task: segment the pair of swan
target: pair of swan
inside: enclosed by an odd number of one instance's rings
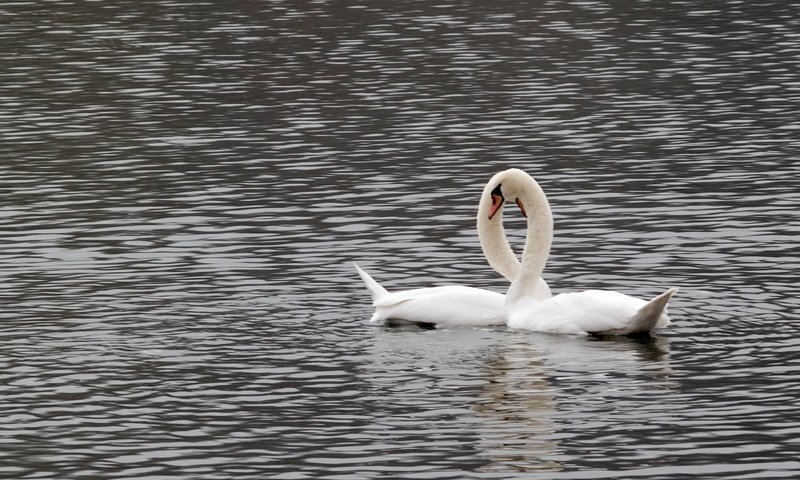
[[[519,169],[508,169],[494,175],[484,189],[479,203],[477,226],[482,249],[491,267],[511,282],[506,295],[482,289],[458,285],[423,288],[390,293],[359,267],[355,266],[371,295],[375,309],[370,321],[377,322],[392,319],[446,326],[458,325],[479,326],[505,324],[510,327],[559,334],[583,334],[628,335],[642,333],[667,326],[670,322],[666,312],[668,302],[677,289],[671,288],[649,301],[608,290],[589,290],[552,296],[548,285],[541,277],[549,254],[553,235],[553,221],[549,203],[542,189],[534,179]],[[502,212],[506,201],[516,203],[527,220],[527,235],[521,262],[515,256],[507,240],[502,223]]]

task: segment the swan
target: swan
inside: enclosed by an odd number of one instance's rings
[[[543,300],[536,298],[529,293],[543,270],[548,257],[553,235],[553,220],[548,200],[538,183],[526,173],[518,169],[508,169],[493,176],[485,188],[492,192],[492,205],[485,205],[479,216],[485,216],[488,222],[502,210],[504,203],[508,201],[516,203],[527,220],[527,235],[521,265],[506,294],[506,323],[510,328],[525,329],[549,333],[568,334],[630,335],[644,333],[669,325],[670,320],[666,313],[667,304],[678,288],[671,288],[649,301],[640,299],[614,291],[596,290],[559,294]]]
[[[494,291],[459,285],[453,285],[421,288],[392,292],[386,290],[366,272],[354,263],[355,268],[371,296],[375,310],[369,321],[373,323],[383,322],[388,320],[444,326],[484,326],[505,324],[505,295]],[[519,275],[520,263],[509,244],[503,228],[502,211],[497,209],[490,219],[479,213],[492,207],[495,200],[487,183],[480,198],[477,219],[477,229],[483,252],[490,266],[510,282]],[[551,297],[550,288],[540,275],[541,271],[535,280],[530,280],[530,297],[539,300]],[[552,239],[547,239],[547,249]],[[535,245],[531,244],[530,248],[535,249]]]

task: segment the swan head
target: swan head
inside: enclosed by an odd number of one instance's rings
[[[531,177],[520,169],[508,169],[494,175],[487,185],[484,191],[484,195],[488,194],[491,199],[491,204],[488,211],[488,217],[490,221],[502,208],[506,201],[516,203],[522,213],[523,216],[527,217],[527,213],[522,199],[526,188],[530,188],[531,183],[535,183]]]

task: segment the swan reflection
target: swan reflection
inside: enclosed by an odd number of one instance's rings
[[[412,462],[418,457],[441,463],[456,462],[468,450],[474,452],[477,464],[459,468],[499,475],[525,474],[525,478],[544,478],[570,464],[570,459],[581,455],[581,438],[591,431],[619,428],[619,424],[634,428],[647,416],[646,411],[664,406],[652,399],[674,388],[669,361],[669,338],[645,338],[568,336],[509,330],[503,328],[487,329],[462,328],[425,330],[412,326],[378,328],[369,344],[369,358],[358,375],[371,386],[370,405],[377,413],[365,432],[378,440],[381,452],[392,451],[387,461]]]
[[[489,382],[484,389],[481,401],[473,407],[474,412],[482,421],[480,425],[480,451],[491,462],[480,470],[488,472],[524,472],[561,470],[561,464],[547,458],[555,453],[558,445],[555,435],[557,431],[556,406],[556,393],[548,377],[543,357],[537,349],[521,336],[512,343],[499,347],[497,355],[487,366]]]
[[[564,429],[583,428],[583,422],[594,415],[597,405],[604,409],[622,409],[628,397],[651,392],[653,388],[673,388],[668,361],[669,343],[668,338],[619,338],[608,339],[533,334],[514,336],[511,342],[498,345],[494,357],[485,367],[489,381],[483,389],[481,401],[472,408],[480,420],[480,448],[488,463],[480,470],[495,473],[558,471],[562,469],[560,443],[573,434]]]

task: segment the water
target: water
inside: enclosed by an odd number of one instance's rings
[[[11,2],[1,6],[3,57],[0,61],[0,270],[3,282],[0,387],[0,477],[11,478],[261,479],[346,478],[792,478],[800,475],[800,351],[798,307],[800,168],[800,10],[790,2],[492,2],[486,5],[451,2],[293,2],[195,3],[122,1],[111,4]],[[357,260],[390,290],[458,282],[502,291],[507,285],[484,264],[473,225],[477,196],[492,173],[514,165],[536,176],[550,198],[557,224],[554,246],[545,276],[556,292],[602,287],[647,298],[670,286],[682,287],[671,306],[674,324],[649,341],[560,337],[498,328],[427,330],[370,326],[369,299],[350,264]],[[510,221],[512,243],[522,244],[522,220]]]

